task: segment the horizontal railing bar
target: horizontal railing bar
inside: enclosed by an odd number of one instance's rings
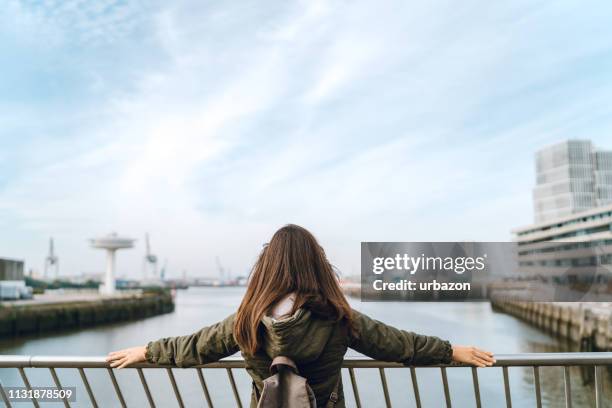
[[[494,355],[497,362],[493,365],[499,367],[510,366],[575,366],[612,365],[612,352],[588,352],[586,353],[539,353],[505,354]],[[110,368],[105,356],[38,356],[16,355],[2,355],[0,359],[0,368],[17,368],[22,367],[45,368]],[[378,361],[366,358],[358,358],[346,357],[343,362],[342,368],[392,368],[405,367],[400,363]],[[193,366],[203,368],[245,368],[245,361],[238,357],[229,357],[213,363]],[[130,366],[132,368],[166,368],[171,366],[146,363],[141,363]],[[414,367],[463,367],[467,365],[455,364],[448,365],[414,365]]]

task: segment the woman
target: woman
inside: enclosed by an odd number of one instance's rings
[[[495,361],[491,353],[473,347],[455,346],[436,337],[420,335],[391,327],[351,309],[341,290],[331,265],[313,235],[304,228],[288,224],[276,232],[267,246],[265,246],[253,268],[246,293],[236,313],[217,323],[191,335],[161,339],[150,343],[145,347],[137,347],[110,353],[107,359],[112,367],[122,368],[132,364],[147,361],[151,363],[185,367],[213,362],[241,351],[254,384],[251,405],[256,406],[264,379],[270,376],[270,363],[275,356],[290,357],[298,366],[300,375],[306,378],[315,395],[318,406],[326,406],[333,392],[338,393],[336,408],[344,407],[340,369],[347,348],[351,348],[374,359],[412,364],[431,364],[457,362],[483,367],[492,365]]]

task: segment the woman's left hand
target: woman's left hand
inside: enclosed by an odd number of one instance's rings
[[[133,364],[144,362],[146,361],[145,352],[146,354],[146,347],[142,346],[143,347],[134,347],[113,352],[109,353],[106,359],[107,362],[109,362],[112,368],[117,368],[121,369]]]

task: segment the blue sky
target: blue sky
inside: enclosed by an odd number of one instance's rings
[[[88,248],[87,239],[113,230],[139,239],[136,248],[118,255],[118,272],[131,277],[140,275],[145,231],[150,233],[154,250],[161,259],[167,259],[170,273],[213,274],[216,255],[235,273],[246,272],[262,245],[275,229],[287,222],[303,224],[319,237],[333,262],[347,274],[359,272],[359,241],[509,240],[510,229],[532,222],[531,189],[534,183],[534,152],[542,146],[568,138],[591,138],[599,147],[612,149],[612,6],[607,2],[531,1],[499,2],[475,1],[300,2],[98,1],[9,1],[0,11],[0,255],[25,259],[28,267],[41,270],[49,236],[55,237],[63,274],[101,271],[104,255]]]

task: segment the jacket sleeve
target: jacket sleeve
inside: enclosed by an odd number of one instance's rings
[[[236,353],[239,349],[233,335],[233,325],[235,315],[231,315],[224,320],[213,325],[203,328],[199,331],[193,334],[184,336],[164,338],[154,341],[148,343],[145,356],[147,361],[151,363],[163,365],[172,365],[180,367],[186,367],[213,362]]]
[[[452,348],[449,342],[433,336],[425,336],[395,328],[373,319],[353,309],[352,313],[353,330],[349,335],[349,347],[367,356],[378,360],[398,362],[405,364],[447,364],[451,362],[452,354]]]

